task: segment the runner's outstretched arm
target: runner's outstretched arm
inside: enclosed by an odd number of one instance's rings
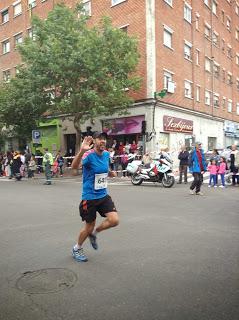
[[[92,137],[85,137],[82,143],[80,150],[74,158],[72,164],[72,169],[78,170],[76,169],[78,169],[81,162],[82,157],[84,153],[92,148],[93,141]]]

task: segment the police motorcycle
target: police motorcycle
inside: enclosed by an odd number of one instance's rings
[[[148,169],[143,165],[141,160],[135,160],[128,164],[126,169],[131,175],[131,181],[133,185],[141,185],[145,181],[156,183],[162,183],[165,188],[170,188],[174,185],[175,181],[174,175],[172,171],[172,164],[173,162],[170,157],[166,152],[163,152],[154,158]]]

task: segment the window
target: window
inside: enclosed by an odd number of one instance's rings
[[[163,83],[164,89],[168,90],[168,87],[169,83],[173,83],[173,73],[168,71],[164,70],[163,79]]]
[[[210,106],[211,104],[211,92],[209,90],[205,90],[205,104]]]
[[[237,103],[236,106],[236,114],[239,115],[239,103]]]
[[[196,86],[196,101],[199,102],[200,102],[200,86]]]
[[[219,107],[219,94],[214,94],[213,101],[214,108],[215,107]]]
[[[228,45],[227,50],[227,54],[228,58],[232,59],[232,47]]]
[[[232,111],[232,100],[228,100],[228,107],[227,111],[231,113]]]
[[[20,34],[15,35],[14,39],[15,43],[15,46],[17,46],[17,45],[22,43],[23,42],[23,38],[22,33],[18,33]]]
[[[212,62],[211,59],[210,59],[207,57],[205,57],[205,70],[209,72],[213,71],[211,70],[211,66]]]
[[[225,41],[226,40],[222,39],[221,44],[222,48],[222,52],[225,52]]]
[[[231,31],[231,19],[228,17],[227,16],[226,23],[226,27],[228,31]]]
[[[2,53],[5,54],[9,52],[10,52],[10,42],[11,41],[7,40],[3,42],[2,43]]]
[[[121,3],[127,1],[125,0],[111,0],[112,6],[114,6]]]
[[[237,3],[236,3],[235,8],[235,12],[238,16],[239,14],[239,4]]]
[[[9,21],[9,14],[8,10],[8,9],[1,12],[2,20],[2,21],[0,22],[5,23]]]
[[[215,46],[219,47],[219,36],[217,32],[215,30],[213,33],[213,38],[212,39],[213,43]]]
[[[164,30],[163,41],[164,45],[168,47],[168,48],[172,48],[172,37],[173,31],[169,28],[170,27],[164,26]]]
[[[186,3],[184,5],[184,18],[187,22],[191,23],[192,19],[192,9],[190,5]]]
[[[28,0],[28,4],[29,8],[32,8],[36,6],[36,0]]]
[[[185,41],[184,46],[184,58],[188,60],[191,60],[192,58],[192,44],[187,41]]]
[[[33,30],[31,28],[29,29],[28,30],[28,36],[33,40],[35,40],[36,36]]]
[[[227,82],[230,86],[231,85],[233,84],[232,75],[233,74],[229,73],[227,75]]]
[[[211,40],[211,27],[210,26],[206,24],[205,27],[204,31],[205,37],[206,38],[209,40]]]
[[[184,87],[185,91],[184,89],[184,94],[186,98],[192,98],[192,82],[187,80],[185,80],[184,83]]]
[[[236,54],[235,60],[236,58],[236,64],[239,65],[239,54]]]
[[[91,0],[84,0],[83,3],[83,9],[81,13],[82,14],[86,15],[87,16],[91,16]]]
[[[3,81],[5,82],[9,82],[10,80],[11,75],[10,70],[7,70],[3,71]]]
[[[212,1],[212,10],[213,14],[217,15],[217,3],[214,1]]]
[[[214,76],[217,78],[219,78],[220,74],[220,66],[216,63],[214,62],[213,68],[214,70]]]
[[[226,78],[226,72],[224,68],[222,71],[222,81],[225,82]]]
[[[223,97],[222,102],[222,107],[225,111],[226,105],[226,99],[227,98]]]
[[[173,4],[173,0],[164,0],[164,3],[165,1],[168,5],[172,6]]]
[[[236,87],[239,92],[239,79],[237,77],[236,83]]]
[[[196,55],[196,60],[195,58],[196,62],[196,65],[200,65],[200,50],[198,49],[197,48],[195,53]]]
[[[195,26],[196,30],[199,30],[199,20],[200,16],[199,13],[196,13],[195,20]]]
[[[120,30],[123,32],[128,33],[128,25],[127,25],[120,27]]]
[[[14,17],[15,17],[21,14],[22,12],[22,6],[21,2],[18,1],[17,3],[13,4]]]
[[[225,21],[225,13],[222,9],[221,14],[222,18],[222,22],[224,25]]]
[[[239,42],[239,29],[237,27],[235,31],[235,36],[236,40],[238,40]]]

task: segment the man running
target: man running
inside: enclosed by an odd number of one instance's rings
[[[97,234],[102,231],[118,225],[119,223],[119,218],[114,204],[107,192],[107,177],[116,175],[114,171],[109,171],[110,156],[108,151],[105,151],[106,145],[106,139],[107,135],[104,133],[97,132],[91,137],[85,137],[82,143],[80,150],[72,162],[72,169],[78,169],[81,162],[82,163],[83,175],[83,181],[82,200],[79,207],[81,219],[85,222],[84,228],[79,233],[77,244],[73,247],[72,252],[73,258],[81,262],[85,262],[88,260],[83,250],[82,245],[88,236],[93,249],[98,250],[97,238]],[[106,218],[99,226],[95,228],[96,220],[96,215],[97,211],[101,216]]]

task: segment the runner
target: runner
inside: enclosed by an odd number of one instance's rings
[[[105,151],[107,134],[103,133],[97,132],[91,137],[85,137],[78,153],[75,157],[72,163],[72,169],[78,169],[81,162],[82,163],[83,171],[83,181],[82,200],[79,207],[81,219],[86,222],[84,227],[80,232],[77,244],[73,247],[72,252],[73,258],[80,262],[84,262],[88,260],[83,250],[82,245],[88,236],[93,249],[98,250],[97,237],[98,233],[102,231],[118,225],[119,221],[118,214],[111,198],[107,192],[107,176],[116,176],[115,171],[109,171],[109,152]],[[101,216],[107,218],[95,229],[96,219],[96,215],[97,211]]]

